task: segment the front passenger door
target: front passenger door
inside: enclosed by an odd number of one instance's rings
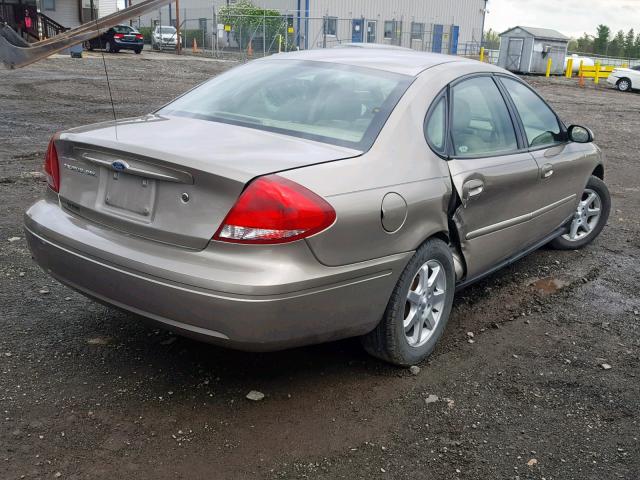
[[[539,202],[536,206],[540,227],[548,232],[557,228],[572,216],[584,190],[585,184],[591,173],[592,163],[585,153],[585,145],[568,142],[564,128],[551,108],[529,87],[517,79],[509,77],[499,77],[514,105],[523,128],[526,143],[539,168]]]
[[[514,119],[493,77],[488,74],[464,79],[452,85],[449,92],[450,126],[450,141],[448,166],[454,186],[462,202],[454,215],[467,267],[467,280],[486,272],[501,261],[507,259],[536,241],[537,232],[533,231],[527,221],[537,201],[538,166],[530,154],[522,148],[522,141]]]

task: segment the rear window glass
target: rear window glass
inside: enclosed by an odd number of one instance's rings
[[[178,115],[266,130],[364,150],[368,150],[375,140],[393,108],[411,82],[412,77],[370,69],[318,62],[287,60],[258,60],[234,69],[211,80],[181,97],[158,112],[159,114]]]
[[[125,34],[130,33],[136,33],[137,31],[131,27],[119,25],[112,28],[117,33],[121,33]]]

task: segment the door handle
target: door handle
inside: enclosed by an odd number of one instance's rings
[[[545,164],[541,167],[541,178],[545,179],[551,177],[554,173],[553,165],[549,163]]]
[[[464,207],[470,199],[479,195],[484,191],[484,181],[476,179],[472,179],[464,183],[462,189],[462,200]]]

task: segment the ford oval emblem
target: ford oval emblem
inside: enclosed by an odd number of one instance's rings
[[[119,171],[123,171],[128,170],[129,166],[126,162],[118,160],[119,161],[113,161],[111,165],[114,170]]]

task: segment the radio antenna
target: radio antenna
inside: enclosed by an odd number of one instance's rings
[[[108,70],[105,57],[104,46],[102,43],[101,33],[100,29],[97,24],[97,19],[96,22],[96,28],[98,33],[98,37],[101,48],[101,50],[103,65],[106,78],[109,95],[110,102],[114,120],[114,127],[116,140],[118,139],[117,128],[117,116],[109,77]]]

